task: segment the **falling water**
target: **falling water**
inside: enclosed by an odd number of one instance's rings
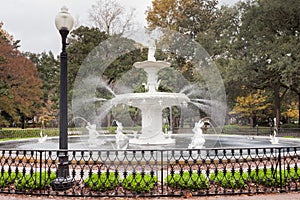
[[[202,103],[196,102],[191,101],[190,103],[194,105],[201,110],[207,114],[209,114],[211,111],[211,106],[210,105],[206,105]]]
[[[99,111],[100,115],[96,116],[96,120],[95,121],[99,123],[97,124],[101,124],[102,119],[104,119],[106,115],[110,112],[111,108],[115,105],[113,105],[111,100],[109,100],[102,105],[100,110]]]
[[[73,118],[67,123],[69,123],[76,120],[76,119],[80,119],[87,123],[89,122],[84,118],[80,116],[77,116]]]
[[[179,93],[185,93],[187,91],[192,90],[197,86],[195,85],[188,85],[186,86],[182,89],[181,89]]]
[[[100,85],[101,83],[101,87],[102,86],[107,90],[114,96],[116,96],[115,92],[103,81],[101,81]]]

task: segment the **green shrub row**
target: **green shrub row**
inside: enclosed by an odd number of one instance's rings
[[[157,177],[153,175],[149,174],[141,173],[133,173],[126,176],[125,178],[121,179],[118,173],[112,172],[103,172],[105,173],[97,174],[99,173],[94,173],[86,178],[84,182],[86,186],[90,187],[92,190],[97,191],[103,191],[112,190],[118,186],[121,186],[127,190],[138,192],[136,193],[148,192],[152,190],[157,182]]]
[[[293,168],[289,170],[282,170],[282,180],[280,180],[280,173],[279,170],[263,169],[253,170],[249,172],[229,171],[224,172],[220,171],[210,174],[208,178],[206,175],[199,172],[195,172],[187,171],[179,173],[169,174],[165,180],[169,187],[176,188],[195,190],[202,189],[207,189],[209,186],[209,184],[218,185],[225,188],[236,189],[242,189],[246,187],[248,183],[254,183],[268,187],[276,187],[280,186],[280,181],[284,187],[288,182],[300,179],[300,168],[296,170]]]
[[[209,177],[199,171],[195,172],[193,171],[182,171],[178,173],[170,173],[165,179],[167,185],[172,188],[177,189],[188,189],[194,191],[204,189],[208,189],[210,185],[218,185],[225,188],[236,189],[241,189],[246,188],[247,184],[254,183],[268,187],[276,187],[280,186],[280,174],[278,170],[266,169],[257,169],[249,172],[229,171],[220,171],[210,174]],[[123,178],[116,172],[105,172],[101,173],[93,173],[84,180],[85,185],[89,187],[94,191],[105,191],[112,190],[119,186],[124,188],[124,189],[138,193],[149,192],[157,185],[158,179],[153,173],[132,173],[127,175]],[[6,187],[13,183],[18,190],[31,189],[44,189],[49,187],[51,183],[56,177],[55,171],[51,173],[47,172],[36,172],[27,174],[3,171],[0,174],[0,188]],[[282,186],[284,186],[291,181],[300,181],[300,169],[291,168],[287,170],[282,170]]]
[[[25,138],[40,137],[40,129],[9,129],[5,130],[0,130],[0,139],[6,139],[21,138]],[[58,129],[46,129],[44,130],[43,131],[43,135],[48,135],[48,137],[58,136],[59,134],[59,133]]]
[[[5,171],[0,173],[0,188],[6,187],[11,184],[15,184],[16,189],[20,190],[27,189],[43,189],[49,187],[51,183],[56,177],[56,176],[55,172],[50,173],[50,174],[46,172],[39,173],[41,172],[36,172],[28,174],[23,175],[23,173],[19,172],[20,173],[10,172],[12,173]]]
[[[166,177],[166,181],[169,186],[173,188],[189,189],[193,190],[202,189],[206,189],[210,186],[209,185],[208,181],[205,175],[198,172],[185,171],[185,172],[170,174]]]

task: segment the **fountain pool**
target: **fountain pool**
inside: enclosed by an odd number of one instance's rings
[[[161,150],[184,149],[188,149],[188,147],[191,142],[192,134],[173,134],[172,137],[176,143],[165,145],[139,145],[131,144],[126,140],[121,142],[117,144],[115,139],[115,135],[98,136],[98,139],[105,141],[104,144],[90,146],[88,142],[84,142],[81,137],[77,136],[69,136],[69,150],[84,150],[88,149],[93,150],[106,150],[110,149],[115,150],[133,150],[137,149],[154,150]],[[287,147],[300,146],[300,139],[280,138],[280,143],[274,145],[269,142],[269,137],[265,136],[254,136],[250,139],[244,136],[228,135],[222,135],[218,136],[209,134],[204,136],[205,138],[205,143],[202,149],[209,148],[254,148],[283,147]],[[47,141],[43,143],[39,143],[37,138],[35,139],[28,139],[12,141],[6,141],[0,143],[1,149],[6,150],[11,150],[15,149],[22,150],[58,150],[58,137],[48,137]],[[135,137],[131,135],[132,136],[127,136],[129,140]]]

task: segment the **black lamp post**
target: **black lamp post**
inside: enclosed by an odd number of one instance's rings
[[[59,104],[60,112],[59,135],[59,151],[57,152],[59,161],[58,164],[58,168],[56,174],[57,178],[52,182],[52,186],[54,190],[65,190],[71,188],[73,185],[73,179],[70,177],[69,172],[68,149],[68,136],[67,132],[68,126],[68,122],[67,93],[67,64],[66,41],[68,33],[72,29],[73,25],[73,17],[69,14],[68,10],[64,5],[61,10],[57,15],[55,19],[55,24],[61,36],[62,40],[62,51],[60,55],[60,106]]]

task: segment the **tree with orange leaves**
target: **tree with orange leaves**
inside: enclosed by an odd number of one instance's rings
[[[2,29],[2,23],[0,23],[0,88],[0,103],[0,126],[6,126],[14,124],[21,124],[24,129],[26,120],[34,117],[38,110],[38,107],[40,103],[42,81],[38,76],[37,69],[34,64],[21,53],[17,48],[18,41],[14,41],[12,36]]]

